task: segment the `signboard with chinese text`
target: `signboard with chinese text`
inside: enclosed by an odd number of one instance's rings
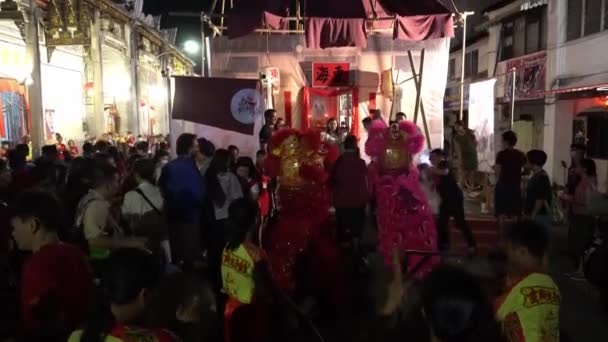
[[[512,70],[515,69],[515,100],[530,100],[542,98],[544,97],[546,77],[546,52],[541,53],[510,60],[506,62],[506,71],[507,75],[505,85],[504,102],[510,102],[512,94],[513,82],[512,78],[513,74]]]
[[[270,84],[277,87],[277,88],[280,87],[280,73],[278,68],[274,67],[266,67],[264,70],[264,74],[266,77],[266,79],[262,81],[265,82],[270,82]]]
[[[312,82],[313,87],[337,87],[348,86],[350,85],[349,72],[350,63],[312,63]]]

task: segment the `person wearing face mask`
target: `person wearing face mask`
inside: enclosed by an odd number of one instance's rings
[[[205,185],[196,164],[195,160],[199,152],[197,137],[193,134],[185,133],[178,137],[176,144],[176,150],[177,158],[166,164],[162,171],[159,181],[159,185],[165,201],[167,218],[171,229],[169,233],[172,247],[173,261],[191,268],[201,255],[201,248],[200,227],[203,199],[205,192]]]
[[[154,172],[154,178],[156,182],[157,184],[159,180],[162,172],[163,167],[169,162],[170,158],[169,152],[168,152],[164,150],[158,150],[155,155],[154,158],[155,169]]]

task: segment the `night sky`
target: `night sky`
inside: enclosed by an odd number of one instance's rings
[[[186,17],[177,17],[169,16],[169,12],[192,12],[197,13],[210,8],[211,0],[144,0],[144,12],[147,14],[162,15],[161,28],[169,28],[178,27],[178,32],[176,44],[180,49],[183,48],[183,43],[188,40],[195,40],[200,41],[200,21],[198,18]],[[200,54],[196,56],[188,56],[197,63],[197,68],[199,71],[201,57]],[[218,5],[221,4],[221,0],[218,0]]]

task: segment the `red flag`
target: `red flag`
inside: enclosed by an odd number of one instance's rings
[[[179,119],[217,128],[249,135],[254,135],[254,126],[256,117],[262,114],[264,106],[263,99],[257,88],[258,80],[252,79],[212,78],[190,77],[175,77],[175,93],[172,114],[173,119]]]

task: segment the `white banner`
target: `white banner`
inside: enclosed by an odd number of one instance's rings
[[[486,172],[491,172],[495,157],[494,140],[494,86],[497,79],[493,79],[485,81],[470,84],[469,95],[469,105],[468,110],[469,128],[474,131],[477,142],[478,167],[479,171]]]

